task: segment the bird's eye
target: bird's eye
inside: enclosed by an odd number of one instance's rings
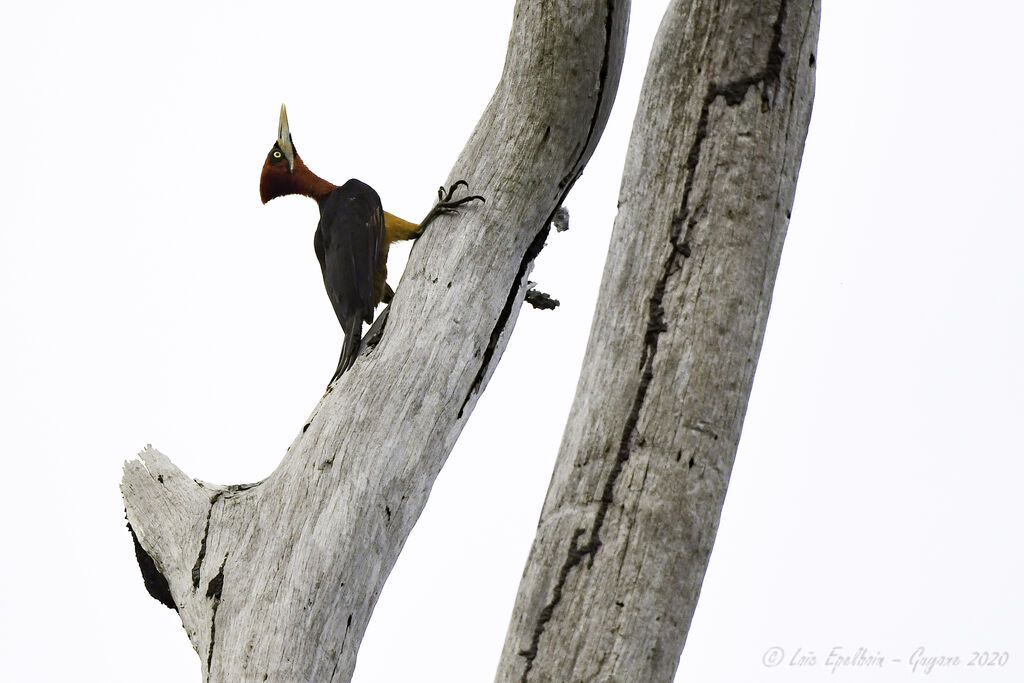
[[[278,150],[274,150],[273,153],[273,158],[278,159],[282,158],[282,152]]]

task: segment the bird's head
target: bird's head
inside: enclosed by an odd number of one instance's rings
[[[281,104],[278,134],[277,139],[268,154],[262,170],[260,182],[260,193],[261,199],[264,204],[277,197],[298,191],[294,175],[297,164],[302,164],[294,148],[290,134],[285,105]]]

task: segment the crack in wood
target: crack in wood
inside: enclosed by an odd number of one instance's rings
[[[604,99],[607,93],[607,79],[611,62],[612,35],[614,23],[615,0],[607,0],[605,22],[605,36],[602,62],[599,72],[597,101],[589,125],[585,141],[576,160],[570,168],[569,172],[559,183],[560,196],[555,208],[547,218],[544,225],[528,248],[524,256],[512,288],[501,313],[492,332],[489,343],[484,352],[481,366],[458,412],[458,419],[462,418],[466,406],[473,395],[477,392],[488,369],[498,342],[510,317],[515,300],[520,288],[524,286],[523,279],[526,270],[542,249],[551,225],[569,192],[582,172],[583,161],[586,157],[588,148],[598,125]],[[549,133],[551,127],[546,127],[545,139]]]
[[[338,668],[341,663],[341,655],[344,651],[347,640],[352,623],[353,614],[350,613],[347,619],[345,632],[342,641],[340,650],[337,654],[338,658],[332,671],[329,681],[333,682],[338,670]]]
[[[584,144],[576,161],[572,166],[570,172],[559,182],[559,188],[564,190],[562,198],[566,195],[582,172],[583,162],[597,126],[604,98],[607,92],[606,84],[611,58],[612,36],[614,25],[614,19],[615,4],[614,0],[608,0],[606,7],[605,26],[605,36],[602,62],[599,70],[597,102],[593,112]],[[557,206],[561,207],[561,201]]]
[[[209,534],[213,507],[224,491],[217,491],[211,498],[199,552],[191,573],[194,590],[198,590],[200,581],[200,577],[201,567],[206,555],[208,534]]]
[[[653,378],[653,364],[661,335],[667,330],[663,300],[669,278],[681,269],[675,266],[676,253],[689,258],[691,251],[690,234],[697,221],[691,218],[689,204],[702,147],[707,136],[711,104],[719,97],[723,97],[729,107],[740,105],[750,87],[762,85],[762,112],[769,111],[780,78],[784,52],[781,48],[782,29],[788,0],[781,0],[779,10],[772,28],[773,34],[765,67],[754,74],[722,84],[709,83],[697,124],[695,138],[688,153],[681,209],[674,215],[670,228],[669,240],[672,247],[663,267],[662,273],[649,300],[648,317],[640,366],[642,373],[629,415],[625,423],[615,460],[604,484],[597,512],[586,543],[580,547],[579,540],[587,531],[583,527],[575,529],[550,599],[538,616],[529,648],[518,651],[526,660],[521,682],[526,683],[539,650],[540,640],[564,593],[564,587],[571,570],[586,560],[588,568],[592,567],[594,558],[601,545],[600,532],[614,498],[615,484],[631,454],[631,446],[639,416]]]
[[[679,239],[678,224],[674,225],[670,240],[675,248],[685,248],[688,253],[691,247],[690,240],[691,233],[697,222],[691,215],[689,209],[689,202],[693,187],[696,168],[700,158],[702,145],[706,138],[711,106],[718,97],[724,98],[728,106],[733,107],[741,104],[748,90],[752,87],[762,84],[762,112],[767,112],[771,107],[777,86],[781,79],[782,61],[785,53],[781,48],[782,28],[786,13],[787,0],[781,0],[780,8],[772,28],[773,36],[769,49],[765,67],[753,74],[722,84],[711,82],[706,93],[698,120],[696,136],[687,156],[686,168],[687,172],[679,215],[689,219],[682,240]]]
[[[210,640],[209,644],[207,663],[207,681],[211,676],[211,670],[215,644],[216,617],[222,595],[224,582],[224,569],[226,565],[227,557],[226,555],[216,576],[210,581],[205,595],[213,600],[211,608]]]
[[[524,281],[527,269],[542,249],[550,229],[550,222],[546,222],[526,250],[511,289],[501,312],[491,333],[488,345],[482,355],[481,365],[459,410],[457,418],[462,419],[466,405],[479,390],[491,362],[501,336],[510,318],[519,290],[526,285]]]

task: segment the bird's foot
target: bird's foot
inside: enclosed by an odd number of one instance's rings
[[[438,201],[420,224],[414,235],[416,237],[420,236],[429,223],[439,216],[445,214],[457,213],[458,207],[476,200],[486,202],[485,197],[478,195],[472,195],[457,199],[453,199],[456,192],[461,185],[468,190],[468,182],[460,179],[448,188],[441,186],[438,190]]]

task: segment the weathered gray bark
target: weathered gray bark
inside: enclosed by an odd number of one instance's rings
[[[357,363],[321,401],[276,470],[266,480],[247,487],[221,487],[194,481],[152,448],[126,466],[121,490],[150,592],[174,604],[200,658],[205,681],[347,681],[351,677],[358,647],[378,594],[424,504],[430,488],[503,351],[523,299],[528,271],[547,234],[549,221],[587,162],[605,125],[619,79],[629,5],[625,0],[529,0],[517,3],[504,73],[493,97],[450,176],[464,179],[488,201],[434,223],[413,251],[380,343]]]
[[[497,676],[498,681],[670,681],[674,675],[713,544],[763,335],[811,111],[819,8],[818,0],[678,0],[667,10],[652,53],[631,140],[602,287],[576,397],[519,592]]]

